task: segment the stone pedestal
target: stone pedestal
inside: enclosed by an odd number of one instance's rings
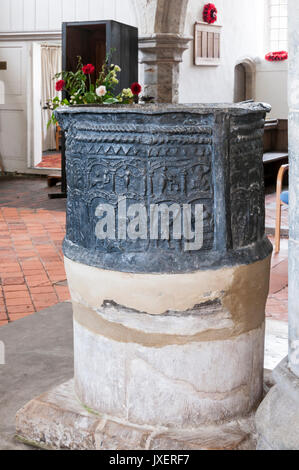
[[[52,447],[83,448],[114,449],[224,449],[253,448],[252,414],[260,402],[263,390],[264,331],[265,305],[268,291],[271,245],[264,235],[264,211],[262,141],[265,112],[270,108],[261,104],[246,105],[142,106],[107,108],[70,108],[57,111],[59,123],[66,132],[68,188],[67,233],[64,245],[65,264],[73,305],[75,374],[74,381],[61,388],[34,400],[17,414],[17,432],[22,438]],[[85,431],[92,439],[86,439],[74,432],[78,423],[84,423]]]

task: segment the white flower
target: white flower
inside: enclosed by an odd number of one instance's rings
[[[107,91],[106,87],[105,86],[101,86],[97,88],[96,91],[97,96],[102,97],[106,95]]]
[[[117,65],[115,65],[114,70],[117,72],[121,72],[121,68]]]

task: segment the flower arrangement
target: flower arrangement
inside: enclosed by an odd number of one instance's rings
[[[288,52],[284,51],[279,51],[275,52],[271,52],[267,54],[266,54],[265,58],[266,60],[271,62],[278,61],[284,61],[288,59]]]
[[[54,111],[58,107],[62,106],[96,104],[100,105],[123,104],[132,104],[138,101],[142,89],[139,83],[133,83],[131,88],[123,89],[121,93],[116,96],[114,92],[116,85],[119,83],[118,76],[122,69],[118,66],[113,64],[109,65],[109,56],[107,56],[105,61],[98,76],[93,83],[92,76],[95,72],[95,67],[91,64],[83,65],[81,57],[78,57],[78,64],[76,72],[64,71],[55,75],[56,83],[55,87],[57,92],[66,91],[68,98],[63,98],[56,96],[52,99],[48,100],[46,107]],[[57,122],[53,112],[48,126]]]
[[[203,14],[203,18],[204,22],[211,24],[215,23],[217,20],[217,13],[218,13],[217,9],[215,5],[211,3],[209,3],[204,6]]]

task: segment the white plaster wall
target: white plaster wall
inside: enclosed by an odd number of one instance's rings
[[[179,100],[186,103],[195,102],[232,102],[234,89],[234,69],[238,60],[247,57],[255,58],[263,54],[264,29],[264,0],[217,0],[216,5],[218,9],[218,19],[217,24],[223,25],[221,44],[221,65],[217,67],[194,66],[193,39],[188,50],[184,54],[181,69],[179,93]],[[194,23],[202,20],[202,10],[206,0],[189,0],[185,34],[194,37]]]
[[[13,36],[16,33],[56,32],[60,31],[62,21],[69,21],[114,19],[138,27],[143,35],[153,23],[150,13],[154,11],[154,0],[78,0],[0,0],[0,56],[17,48],[21,56],[14,67],[0,73],[1,92],[0,117],[0,150],[5,168],[10,171],[26,172],[33,162],[31,149],[32,139],[30,135],[32,125],[30,121],[32,101],[30,95],[31,79],[30,72],[32,68],[30,54],[32,41],[21,41]],[[264,8],[268,0],[217,0],[218,16],[218,24],[223,25],[222,40],[222,64],[218,67],[200,67],[193,65],[193,39],[188,50],[184,53],[180,77],[179,98],[180,102],[229,102],[233,100],[234,81],[234,67],[239,60],[246,57],[261,58],[264,54]],[[257,76],[256,99],[269,102],[273,106],[272,117],[287,117],[286,81],[287,75],[286,64],[270,64],[276,71],[271,70],[264,61],[257,66]],[[202,19],[202,10],[205,0],[189,0],[185,30],[186,35],[194,37],[194,22]],[[139,81],[143,83],[143,69],[141,65]],[[144,7],[150,8],[145,15]],[[12,54],[9,60],[13,61]]]
[[[47,173],[41,169],[33,169],[32,100],[32,36],[38,32],[40,39],[45,32],[45,41],[50,43],[48,32],[60,32],[62,21],[89,21],[113,19],[133,26],[137,25],[133,0],[0,0],[0,60],[7,60],[8,66],[6,71],[0,71],[0,152],[5,170],[11,172],[15,171],[21,173]]]
[[[133,8],[131,0],[33,0],[1,0],[0,5],[0,32],[25,31],[52,31],[61,29],[61,22],[66,21],[89,21],[112,19],[126,23],[135,26],[137,21],[135,15],[135,8]]]
[[[257,64],[256,75],[256,100],[267,102],[272,105],[272,110],[268,117],[280,119],[288,119],[288,61],[282,62],[268,62],[264,60]]]

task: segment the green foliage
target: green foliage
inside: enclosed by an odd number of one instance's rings
[[[130,89],[124,89],[119,95],[115,96],[114,89],[119,82],[118,75],[121,71],[119,66],[113,64],[109,65],[110,54],[107,54],[106,59],[96,80],[95,85],[91,82],[91,78],[90,73],[86,75],[83,71],[82,57],[78,56],[78,64],[76,72],[64,71],[55,75],[54,79],[64,81],[64,85],[63,90],[67,92],[68,99],[61,99],[58,95],[47,101],[46,106],[53,111],[52,115],[48,123],[48,127],[52,124],[56,125],[57,121],[54,114],[54,110],[62,106],[91,104],[100,105],[98,104],[108,105],[120,103],[125,104],[131,104],[134,102],[132,93]]]

